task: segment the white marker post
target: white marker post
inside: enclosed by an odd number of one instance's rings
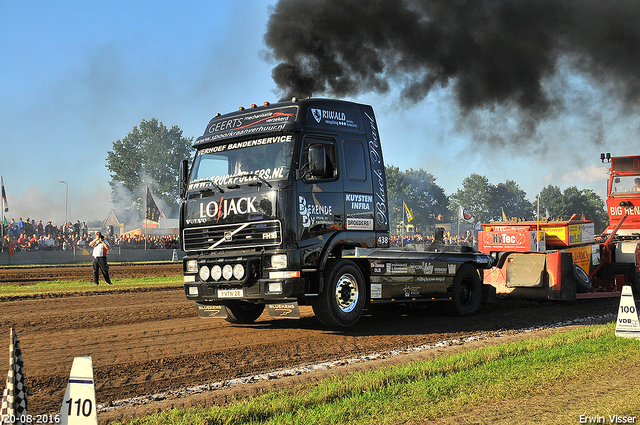
[[[60,411],[60,425],[81,425],[97,425],[97,409],[95,397],[95,390],[93,377],[92,360],[90,356],[74,358],[68,383]]]
[[[638,314],[631,286],[625,285],[622,290],[615,331],[615,335],[618,337],[635,338],[640,339],[640,325],[638,317]]]

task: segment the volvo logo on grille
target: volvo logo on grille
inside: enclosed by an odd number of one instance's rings
[[[229,242],[233,240],[232,232],[228,231],[225,231],[224,234],[224,240],[227,242]]]

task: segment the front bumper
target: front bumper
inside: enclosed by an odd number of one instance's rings
[[[232,300],[273,301],[297,299],[305,294],[305,283],[303,278],[297,277],[278,279],[259,279],[253,282],[247,281],[242,284],[235,284],[191,281],[187,282],[188,274],[185,278],[184,288],[187,299],[195,301],[225,301]]]

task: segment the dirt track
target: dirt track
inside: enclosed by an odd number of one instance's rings
[[[618,299],[584,300],[572,303],[505,301],[483,308],[478,315],[466,318],[441,316],[429,309],[385,309],[366,314],[355,328],[343,332],[327,331],[317,322],[308,308],[302,308],[303,319],[293,321],[273,320],[266,313],[252,326],[233,326],[223,321],[199,319],[191,302],[186,300],[182,288],[144,292],[107,292],[83,296],[69,296],[57,298],[6,300],[0,302],[0,331],[4,330],[8,347],[9,328],[13,325],[18,333],[22,347],[29,392],[29,411],[34,414],[58,411],[74,356],[92,355],[98,404],[107,405],[113,401],[284,368],[432,343],[443,340],[475,335],[490,335],[582,317],[616,313]],[[121,409],[100,413],[100,422],[168,407],[173,404],[182,405],[224,401],[229,392],[170,401],[135,409]],[[130,265],[125,274],[149,273]],[[5,269],[0,269],[0,280],[6,280]],[[5,346],[0,333],[0,351]]]

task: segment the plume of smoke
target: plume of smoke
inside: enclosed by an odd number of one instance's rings
[[[272,71],[273,78],[284,98],[294,96],[305,97],[325,94],[338,97],[353,96],[368,92],[385,93],[392,87],[401,86],[403,96],[415,101],[423,99],[435,88],[449,87],[458,106],[462,125],[471,129],[485,113],[493,114],[498,109],[516,123],[509,126],[513,132],[503,134],[499,143],[510,144],[523,136],[534,137],[541,121],[557,115],[568,107],[564,93],[553,90],[566,67],[598,84],[625,107],[636,104],[640,95],[637,73],[640,63],[640,3],[621,0],[603,1],[543,0],[395,0],[280,0],[273,10],[268,23],[265,41],[270,50],[270,58],[278,63]],[[495,142],[496,131],[492,130],[485,137]]]
[[[148,187],[151,192],[158,209],[162,212],[168,211],[170,207],[158,196],[153,193],[157,190],[158,185],[148,172],[141,170],[140,175],[141,185],[132,191],[125,187],[121,181],[113,180],[110,183],[112,190],[112,199],[113,209],[120,223],[124,223],[126,231],[141,227],[146,213],[146,191]]]

